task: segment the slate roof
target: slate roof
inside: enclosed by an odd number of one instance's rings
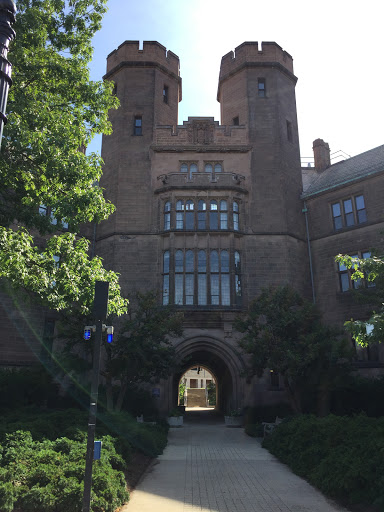
[[[336,187],[343,185],[377,173],[384,172],[384,144],[378,147],[341,162],[332,165],[315,177],[303,194],[301,198],[306,198]]]

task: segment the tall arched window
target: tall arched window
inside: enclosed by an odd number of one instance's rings
[[[211,298],[211,305],[220,305],[220,293],[219,270],[219,256],[217,250],[212,250],[210,253],[210,276]]]
[[[198,203],[198,230],[205,230],[206,228],[206,204],[204,200],[199,200]]]
[[[221,200],[220,203],[220,229],[224,229],[224,230],[228,229],[228,218],[227,205],[227,201],[223,200]]]
[[[230,286],[229,263],[229,254],[227,250],[222,250],[220,254],[221,264],[220,266],[221,274],[221,305],[230,305]]]
[[[205,249],[198,252],[198,305],[207,305],[207,274],[206,253]]]
[[[205,167],[205,172],[210,173],[212,173],[213,167],[212,169],[212,164],[206,164]]]
[[[184,281],[184,254],[182,250],[177,250],[175,254],[175,305],[183,305],[184,285],[183,287]]]
[[[184,164],[181,164],[180,168],[180,172],[185,173],[189,172],[188,171],[188,165],[186,163],[182,163]]]
[[[241,287],[241,272],[240,259],[240,255],[238,251],[235,251],[234,255],[235,263],[235,291],[236,305],[241,305],[242,290]]]
[[[170,255],[169,251],[165,251],[163,255],[163,305],[168,305],[169,303],[169,267],[170,269],[169,261]]]
[[[185,277],[185,305],[193,305],[194,301],[194,252],[191,250],[187,250],[186,253]]]
[[[234,201],[233,204],[233,229],[236,231],[240,230],[239,229],[239,207],[238,203]]]
[[[186,208],[185,206],[186,211],[185,216],[185,229],[188,230],[193,230],[194,228],[194,205],[193,201],[189,200],[186,203]]]
[[[176,202],[176,229],[180,230],[185,228],[184,227],[184,202],[180,200]]]
[[[212,230],[217,230],[218,228],[218,205],[216,200],[212,200],[210,203],[209,222],[209,228]]]
[[[174,290],[174,296],[172,293],[172,301],[179,306],[185,305],[190,306],[194,305],[203,306],[209,305],[216,306],[230,306],[232,302],[239,306],[241,305],[241,286],[240,255],[238,251],[233,252],[234,263],[230,264],[230,252],[227,248],[222,250],[214,249],[208,252],[204,250],[195,251],[194,249],[179,249],[175,251],[173,272],[170,272],[170,254],[168,250],[163,253],[163,305],[170,304],[170,288]]]
[[[171,203],[168,201],[167,201],[164,206],[164,230],[170,230],[171,218]]]
[[[222,170],[222,165],[218,163],[216,165],[215,163],[214,171],[215,169],[215,173],[221,172]]]

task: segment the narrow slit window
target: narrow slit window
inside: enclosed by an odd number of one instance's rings
[[[258,81],[258,96],[261,97],[265,97],[266,95],[266,86],[265,79],[263,78],[259,78]]]
[[[171,204],[169,201],[165,203],[164,210],[164,230],[170,230],[171,224]]]
[[[218,208],[217,201],[214,200],[210,202],[210,218],[209,216],[210,222],[210,229],[213,230],[217,230],[218,228]]]
[[[169,270],[170,266],[169,257],[169,251],[165,251],[163,255],[163,305],[168,305],[169,303]]]
[[[198,204],[198,214],[197,212],[198,218],[198,230],[205,230],[206,228],[206,205],[205,201],[199,199]]]
[[[142,116],[135,116],[134,121],[134,135],[137,136],[141,136],[142,134]]]
[[[168,104],[169,100],[169,98],[168,94],[169,90],[168,86],[164,85],[163,90],[163,102],[166,104]]]
[[[293,142],[293,135],[292,128],[292,124],[291,122],[287,120],[286,122],[287,138],[289,142]]]
[[[194,205],[193,201],[189,200],[186,203],[186,209],[185,218],[186,230],[193,230],[194,228]]]
[[[233,202],[233,227],[234,231],[238,231],[239,229],[239,206],[237,202]]]
[[[184,202],[180,200],[176,202],[176,230],[180,230],[184,229]]]

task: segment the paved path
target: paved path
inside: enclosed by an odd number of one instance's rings
[[[120,512],[311,512],[341,512],[346,510],[327,499],[302,479],[295,475],[267,451],[261,447],[258,441],[247,436],[241,428],[226,428],[221,420],[207,422],[192,416],[192,421],[187,421],[182,428],[170,429],[168,447],[147,473],[131,496],[131,501]]]

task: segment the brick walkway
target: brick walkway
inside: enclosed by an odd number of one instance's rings
[[[302,479],[298,477],[260,446],[258,441],[247,436],[242,429],[227,428],[220,422],[208,424],[196,421],[185,424],[183,428],[170,430],[168,445],[163,455],[158,459],[132,494],[130,503],[120,512],[310,512],[341,512],[346,510],[327,499]]]

